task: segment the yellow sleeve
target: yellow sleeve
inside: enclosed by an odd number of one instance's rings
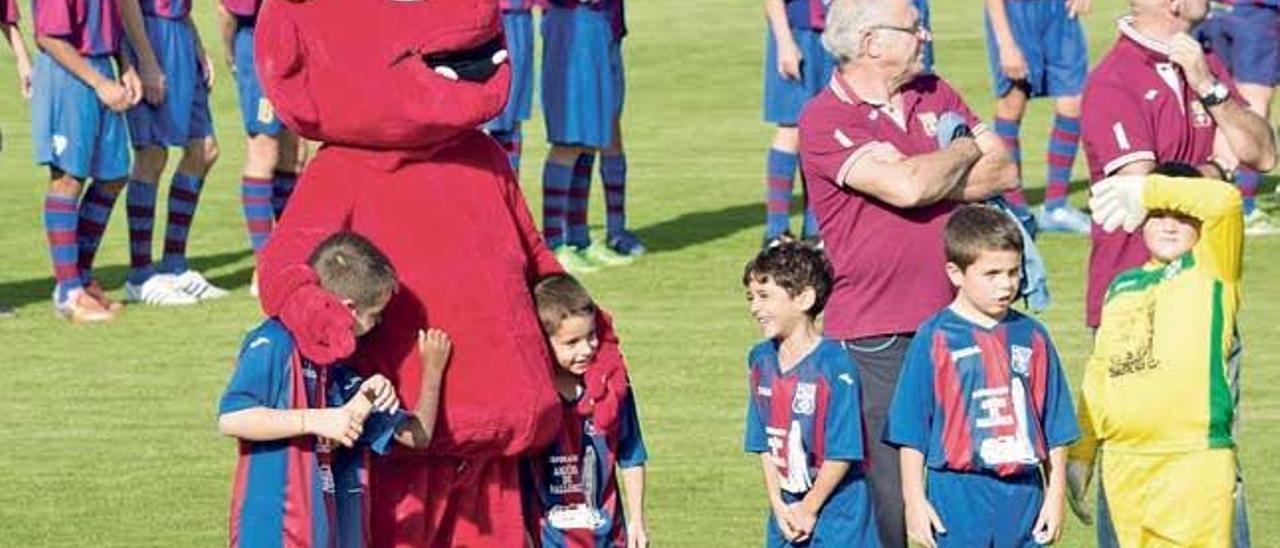
[[[1077,408],[1077,420],[1081,433],[1080,438],[1069,447],[1068,459],[1072,461],[1080,461],[1091,464],[1094,462],[1099,444],[1096,425],[1101,425],[1104,410],[1094,398],[1098,398],[1106,372],[1107,364],[1105,348],[1096,347],[1102,343],[1095,342],[1095,349],[1086,366]]]
[[[1192,250],[1197,266],[1227,282],[1235,282],[1240,279],[1243,238],[1243,205],[1239,191],[1231,184],[1213,179],[1174,178],[1157,175],[1150,175],[1144,188],[1143,203],[1147,210],[1172,210],[1199,219],[1202,223],[1199,240]]]

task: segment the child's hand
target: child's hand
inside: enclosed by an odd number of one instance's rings
[[[448,362],[452,345],[450,338],[443,330],[432,328],[425,331],[419,329],[419,336],[418,345],[424,369],[427,373],[442,374]]]
[[[375,374],[364,381],[359,388],[359,393],[372,403],[372,409],[379,412],[392,413],[399,409],[400,405],[394,386],[387,378],[379,374]]]
[[[1067,499],[1073,512],[1081,522],[1087,525],[1091,525],[1093,521],[1087,500],[1087,494],[1093,469],[1092,464],[1076,460],[1072,460],[1067,463],[1066,471],[1067,485]]]
[[[305,411],[304,419],[306,432],[338,443],[346,447],[352,447],[362,432],[362,420],[355,416],[352,410],[345,406],[336,408],[314,409]]]
[[[792,517],[788,507],[780,503],[774,506],[773,511],[774,519],[783,537],[789,542],[793,542],[798,538],[798,534],[792,522]]]
[[[1041,509],[1032,531],[1034,542],[1043,545],[1053,544],[1060,537],[1064,511],[1063,505],[1064,495],[1060,486],[1055,489],[1050,489],[1046,491]]]
[[[796,542],[802,542],[809,539],[812,534],[816,524],[817,515],[809,511],[802,501],[788,505],[792,525],[797,534]]]
[[[778,40],[777,49],[777,70],[784,79],[795,80],[801,80],[801,67],[803,60],[803,56],[794,40]]]
[[[650,545],[647,536],[647,528],[643,521],[636,520],[628,521],[627,528],[627,548],[646,548]]]
[[[154,105],[158,105],[164,102],[166,91],[166,78],[161,68],[155,62],[140,62],[139,73],[141,84],[142,97],[150,104]]]
[[[925,498],[921,497],[913,500],[907,500],[905,506],[905,514],[908,537],[913,542],[928,548],[936,548],[935,532],[945,534],[946,530],[942,521],[930,503]]]
[[[97,96],[100,101],[111,110],[115,112],[125,112],[129,107],[129,93],[124,86],[114,80],[106,79],[94,88]]]
[[[120,81],[127,91],[129,107],[136,105],[141,99],[143,95],[143,85],[137,71],[133,68],[129,67],[121,74]]]

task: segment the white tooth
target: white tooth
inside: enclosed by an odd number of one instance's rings
[[[447,66],[437,66],[433,71],[447,79],[454,81],[460,80],[458,74],[451,68]]]
[[[491,58],[491,62],[495,65],[499,65],[506,61],[509,55],[507,50],[503,49],[494,53]]]

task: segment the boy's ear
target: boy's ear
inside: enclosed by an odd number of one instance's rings
[[[964,270],[955,263],[953,262],[947,262],[945,266],[947,275],[953,286],[957,287],[957,288],[961,286],[963,282]]]
[[[812,310],[816,302],[816,290],[812,287],[806,287],[794,298],[803,311],[808,312]]]

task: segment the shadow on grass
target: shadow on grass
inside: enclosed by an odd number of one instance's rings
[[[688,212],[664,221],[637,229],[635,233],[644,244],[649,253],[662,253],[679,251],[685,248],[725,237],[743,229],[755,226],[761,227],[761,237],[765,218],[765,208],[762,203],[756,202],[737,205],[717,210]]]
[[[16,308],[35,303],[50,302],[54,284],[52,276],[0,283],[0,304],[10,307]],[[191,268],[201,272],[238,262],[253,255],[250,250],[235,251],[189,258],[188,263]],[[208,279],[213,284],[229,290],[244,288],[250,283],[253,265]],[[123,286],[128,269],[127,265],[109,265],[95,268],[95,275],[109,291]],[[124,295],[115,295],[117,299]]]

